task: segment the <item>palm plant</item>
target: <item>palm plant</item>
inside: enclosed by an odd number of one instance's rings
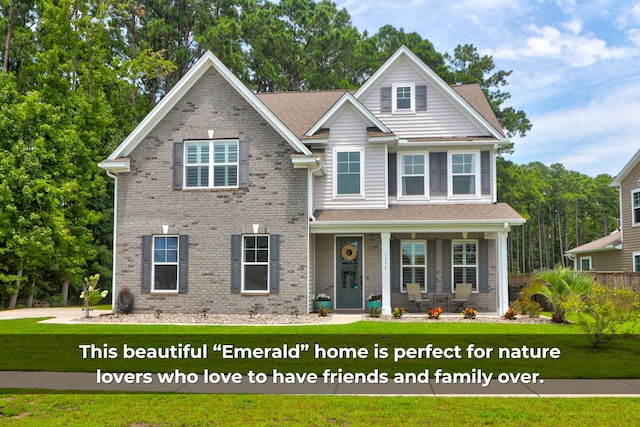
[[[559,266],[555,269],[549,270],[541,270],[534,275],[534,279],[529,287],[523,290],[524,295],[530,297],[534,295],[542,295],[546,300],[553,310],[552,321],[556,323],[562,323],[565,321],[566,309],[566,304],[573,298],[589,294],[593,288],[594,282],[593,277],[586,273],[581,271],[577,271]]]

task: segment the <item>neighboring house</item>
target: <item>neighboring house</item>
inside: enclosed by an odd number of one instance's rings
[[[265,313],[309,313],[319,292],[331,295],[334,310],[364,311],[369,293],[382,292],[384,314],[399,304],[412,311],[406,295],[406,283],[419,282],[424,292],[444,297],[453,294],[457,283],[472,283],[471,306],[485,312],[504,312],[508,307],[507,237],[511,227],[523,224],[525,220],[506,204],[496,202],[496,152],[507,141],[479,85],[449,86],[405,47],[400,48],[358,91],[316,91],[254,95],[211,53],[206,53],[112,154],[99,165],[115,178],[114,295],[126,286],[135,297],[134,309],[184,312]]]
[[[612,181],[611,186],[618,189],[620,204],[620,229],[608,236],[570,250],[566,253],[574,262],[574,268],[583,270],[640,272],[640,151],[638,151]]]

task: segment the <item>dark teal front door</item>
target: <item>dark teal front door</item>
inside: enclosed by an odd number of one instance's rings
[[[363,309],[363,256],[362,237],[336,237],[336,309]]]

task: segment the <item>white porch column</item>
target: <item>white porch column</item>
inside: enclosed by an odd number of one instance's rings
[[[502,315],[508,310],[509,306],[508,267],[508,254],[507,241],[508,231],[502,231],[497,233],[497,249],[496,253],[497,259],[497,279],[498,315]]]
[[[391,270],[390,265],[391,261],[390,246],[390,233],[381,233],[381,249],[382,281],[382,315],[391,315]]]

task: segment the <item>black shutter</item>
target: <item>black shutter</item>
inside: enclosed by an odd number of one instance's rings
[[[388,156],[388,196],[397,196],[397,153],[389,153]]]
[[[432,239],[427,240],[427,293],[435,293],[437,289],[436,276],[436,240]]]
[[[381,87],[381,112],[391,112],[392,110],[392,88],[390,87]]]
[[[182,190],[183,186],[183,143],[181,142],[174,143],[173,164],[173,190]]]
[[[144,235],[142,238],[142,255],[141,278],[141,293],[150,293],[151,289],[151,280],[152,258],[152,236],[148,235]]]
[[[488,267],[488,241],[485,239],[481,239],[479,242],[479,252],[478,256],[479,260],[479,290],[481,293],[485,293],[489,292]]]
[[[270,284],[270,293],[279,293],[279,281],[280,263],[279,259],[280,245],[280,235],[275,235],[275,234],[270,236],[269,248],[270,258],[270,276],[269,280]]]
[[[241,281],[242,273],[241,275],[242,261],[242,235],[232,235],[231,244],[231,293],[241,293]]]
[[[442,242],[442,253],[443,269],[442,273],[443,285],[443,292],[448,293],[452,292],[452,253],[451,248],[452,242],[448,239],[444,239]]]
[[[427,86],[425,85],[420,85],[416,86],[416,111],[427,111]]]
[[[430,189],[430,193],[432,196],[443,195],[447,195],[447,152],[431,152],[429,155],[429,169]]]
[[[491,182],[490,151],[481,151],[481,194],[490,194],[491,188]]]
[[[239,163],[238,180],[238,184],[240,188],[248,188],[248,138],[241,138],[239,141]]]
[[[391,286],[391,290],[394,292],[399,293],[401,289],[401,249],[400,240],[396,239],[391,240],[391,279],[392,281]]]
[[[189,235],[179,235],[179,265],[178,269],[179,273],[178,281],[179,285],[178,292],[181,293],[188,293],[188,271],[189,249]]]

